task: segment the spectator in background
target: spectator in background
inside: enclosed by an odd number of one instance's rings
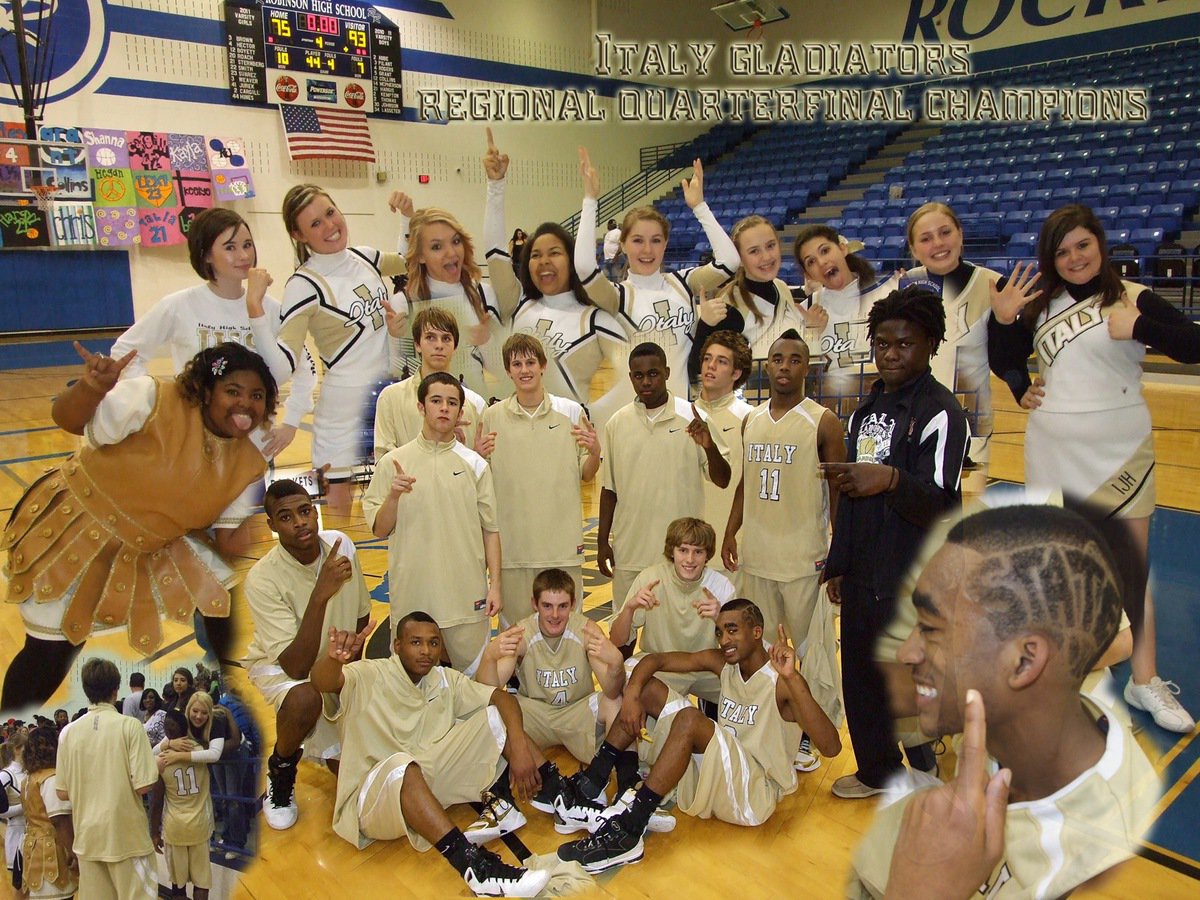
[[[624,258],[620,242],[620,229],[615,219],[609,219],[608,228],[603,239],[603,250],[604,268],[606,277],[613,281],[623,280],[622,266]]]
[[[144,728],[151,745],[155,746],[163,740],[165,736],[163,724],[167,707],[158,691],[151,688],[143,691],[140,704],[144,721]]]
[[[68,710],[60,708],[55,710],[54,717],[54,725],[61,731],[70,721]]]
[[[518,227],[514,231],[509,243],[509,254],[514,270],[519,274],[522,262],[524,251],[524,247],[528,238],[527,234],[522,229]]]
[[[167,703],[167,708],[186,712],[189,701],[196,692],[195,682],[191,671],[184,667],[180,667],[174,671],[170,687],[171,695]],[[164,697],[167,697],[167,691],[164,689]]]
[[[40,726],[30,732],[23,756],[28,772],[22,795],[22,803],[26,817],[26,831],[21,850],[22,860],[39,859],[39,866],[28,866],[23,875],[21,889],[24,895],[42,898],[70,898],[74,895],[78,882],[78,865],[73,849],[72,804],[60,798],[55,766],[59,735],[54,727]]]
[[[223,828],[221,844],[226,848],[226,860],[245,854],[252,811],[257,812],[258,761],[261,745],[261,735],[250,711],[233,689],[228,689],[221,699],[217,712],[225,711],[229,734],[220,764],[212,767],[218,799],[214,802],[223,809]]]
[[[135,718],[144,723],[145,719],[141,705],[141,700],[145,685],[145,676],[141,673],[135,672],[130,675],[129,682],[130,693],[123,699],[121,713]]]

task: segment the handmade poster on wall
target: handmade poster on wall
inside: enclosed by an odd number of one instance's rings
[[[105,247],[168,246],[185,242],[190,224],[198,214],[218,201],[245,199],[255,195],[242,139],[235,137],[211,137],[203,135],[56,126],[41,127],[38,141],[27,141],[20,123],[0,123],[0,247],[100,246]],[[43,186],[53,188],[42,209],[36,195]]]
[[[253,184],[243,141],[239,138],[225,137],[209,137],[208,142],[208,158],[216,200],[226,201],[251,198],[255,196]]]

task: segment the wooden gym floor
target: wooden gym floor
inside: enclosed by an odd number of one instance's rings
[[[706,893],[766,897],[788,892],[820,898],[840,896],[851,854],[872,816],[874,801],[842,801],[830,795],[831,781],[856,769],[846,735],[844,752],[812,773],[799,775],[799,787],[764,825],[750,829],[680,815],[675,832],[647,837],[645,860],[601,877],[590,896],[632,898],[665,896],[687,883],[706,885]],[[330,830],[335,781],[326,769],[306,762],[296,784],[301,820],[287,833],[260,829],[260,859],[245,872],[234,896],[265,900],[312,896],[420,898],[469,895],[461,879],[432,852],[420,856],[404,841],[376,843],[360,853]],[[1182,549],[1165,591],[1160,571],[1156,601],[1169,628],[1160,623],[1160,670],[1184,686],[1183,699],[1200,712],[1200,672],[1193,672],[1189,643],[1196,627],[1184,604],[1194,600],[1200,580],[1190,554],[1200,534],[1200,385],[1148,383],[1145,388],[1155,424],[1159,505],[1178,512],[1158,514],[1154,540],[1156,568],[1166,557],[1157,555],[1160,539]],[[1162,819],[1178,818],[1167,834],[1152,833],[1145,856],[1134,859],[1102,884],[1074,896],[1164,898],[1196,896],[1200,852],[1189,849],[1187,837],[1200,817],[1200,792],[1189,789],[1200,764],[1200,743],[1191,735],[1169,735],[1136,718],[1140,741],[1167,776],[1170,790],[1161,807]],[[54,427],[49,417],[50,400],[78,371],[73,367],[0,371],[0,517],[5,518],[27,484],[70,453],[77,440]],[[1023,412],[1016,408],[1002,384],[992,381],[997,412],[991,475],[1004,481],[1022,482]],[[386,621],[386,547],[368,532],[355,505],[355,515],[346,521],[327,515],[323,527],[342,529],[355,540],[373,597],[373,618]],[[590,534],[585,608],[601,619],[611,608],[610,586],[594,569],[594,532],[598,489],[586,485],[583,515]],[[167,641],[153,661],[155,673],[195,661],[202,652],[183,627],[168,624]],[[532,853],[550,853],[565,839],[554,832],[550,817],[529,810],[529,823],[517,836]],[[0,607],[0,669],[20,646],[24,636],[16,607]],[[285,467],[307,467],[310,434],[306,427],[278,462]],[[273,538],[261,518],[255,522],[255,545],[241,565],[246,569],[272,546]],[[129,657],[121,635],[91,640],[82,658],[94,652]],[[265,708],[239,668],[225,675],[261,713]],[[463,827],[475,818],[469,806],[451,808],[452,821]],[[47,705],[77,707],[65,690]],[[273,736],[273,716],[259,715],[268,743]],[[513,851],[498,843],[493,847],[512,863]],[[575,767],[559,750],[555,755],[569,772]]]

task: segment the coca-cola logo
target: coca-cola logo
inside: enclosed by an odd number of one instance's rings
[[[281,100],[290,102],[296,100],[299,95],[299,86],[295,79],[286,75],[282,75],[275,81],[275,90],[278,96]]]
[[[351,108],[358,109],[364,106],[366,99],[366,94],[362,87],[356,84],[348,84],[343,93],[345,101]]]

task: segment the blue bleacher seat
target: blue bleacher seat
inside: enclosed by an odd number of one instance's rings
[[[1127,184],[1115,184],[1110,186],[1108,197],[1109,205],[1132,205],[1138,196],[1138,185],[1125,183]]]
[[[1139,188],[1137,196],[1140,203],[1145,203],[1151,205],[1159,203],[1167,202],[1167,198],[1170,192],[1170,183],[1166,181],[1155,181],[1157,182],[1143,183]]]
[[[972,208],[976,212],[995,212],[998,207],[1000,194],[993,192],[981,192],[975,196],[975,201]]]
[[[1103,205],[1108,193],[1108,187],[1105,185],[1092,183],[1085,186],[1080,189],[1079,202],[1092,207]]]
[[[1014,261],[1032,259],[1036,258],[1037,234],[1025,232],[1011,235],[1005,249],[1005,254]]]
[[[1025,194],[1025,190],[1006,190],[999,193],[998,212],[1005,213],[1023,208]]]
[[[1128,242],[1136,248],[1140,257],[1144,259],[1152,257],[1163,240],[1163,228],[1140,228],[1132,231]]]
[[[1187,207],[1195,206],[1200,200],[1200,178],[1173,180],[1167,201],[1174,203],[1180,203]]]
[[[1183,205],[1178,203],[1166,203],[1153,206],[1147,221],[1147,228],[1160,228],[1167,232],[1173,232],[1179,230],[1183,215]]]
[[[1118,185],[1125,182],[1129,165],[1123,164],[1100,166],[1099,183],[1108,186]]]
[[[1106,230],[1116,226],[1120,216],[1120,208],[1115,206],[1098,206],[1093,208],[1093,211],[1100,220]]]
[[[1129,229],[1145,228],[1152,208],[1147,205],[1132,205],[1121,207],[1118,221],[1121,227]]]
[[[1005,213],[1003,217],[1002,232],[1003,236],[1010,236],[1019,233],[1029,231],[1029,223],[1032,215],[1029,209],[1019,209],[1011,211]]]
[[[1052,191],[1048,189],[1027,190],[1024,200],[1024,209],[1031,210],[1044,209],[1050,206],[1052,202]]]

